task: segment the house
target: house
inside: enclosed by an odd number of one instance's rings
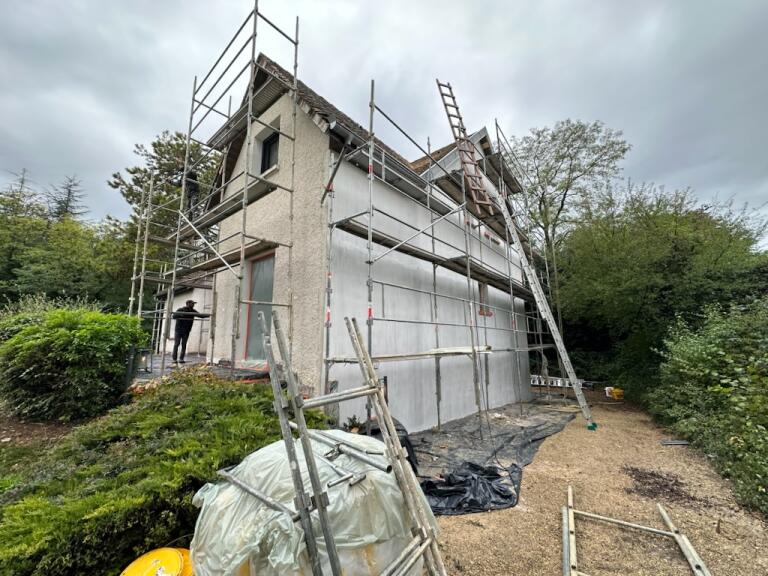
[[[206,352],[213,361],[248,366],[265,361],[257,311],[276,311],[290,336],[293,366],[310,394],[360,386],[360,367],[347,361],[353,355],[344,317],[356,317],[365,334],[370,330],[372,355],[379,358],[379,373],[385,380],[392,414],[413,432],[476,412],[477,406],[492,407],[531,399],[526,302],[531,302],[516,254],[505,237],[506,230],[501,220],[480,222],[475,205],[467,213],[456,208],[462,202],[461,167],[455,146],[450,144],[412,163],[375,138],[372,179],[368,174],[368,131],[299,81],[295,117],[291,90],[292,75],[262,54],[249,99],[255,120],[247,140],[245,114],[237,112],[207,143],[225,152],[217,180],[218,191],[208,198],[191,226],[181,226],[181,239],[195,238],[195,230],[215,230],[217,255],[198,256],[179,271],[179,279],[205,278],[211,287],[211,323]],[[485,174],[485,184],[516,192],[520,187],[493,149],[489,134],[484,128],[471,135]],[[343,403],[340,419],[365,416],[364,401]],[[190,292],[177,292],[173,308],[180,307]],[[332,191],[326,194],[326,186],[333,174]],[[244,255],[242,281],[239,264]]]

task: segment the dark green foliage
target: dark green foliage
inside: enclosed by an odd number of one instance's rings
[[[733,307],[727,310],[714,307],[708,309],[699,328],[693,329],[679,320],[665,340],[661,370],[661,384],[647,399],[653,413],[712,457],[723,474],[732,479],[737,497],[744,503],[768,514],[768,296],[747,305]]]
[[[49,298],[42,294],[22,295],[18,300],[7,303],[0,308],[0,343],[8,339],[25,327],[36,323],[40,323],[47,312],[58,309],[89,311],[101,311],[101,306],[96,302],[81,298]]]
[[[10,408],[18,415],[35,419],[55,419],[72,420],[98,415],[117,404],[127,385],[126,366],[129,351],[143,342],[145,337],[136,318],[84,309],[54,309],[40,313],[28,312],[6,318],[0,327],[9,338],[0,343],[0,393]]]
[[[763,270],[768,259],[754,249],[761,230],[760,223],[751,221],[747,214],[732,211],[729,206],[700,206],[688,191],[670,193],[660,189],[631,187],[623,192],[609,191],[594,195],[583,207],[582,219],[566,237],[560,254],[563,314],[566,322],[565,334],[583,373],[627,388],[630,395],[638,398],[657,383],[660,359],[655,351],[678,314],[693,322],[706,304],[742,301],[768,289]]]
[[[0,191],[0,299],[13,301],[31,294],[42,294],[51,298],[79,298],[88,297],[100,300],[111,309],[124,309],[128,298],[133,257],[133,238],[128,235],[124,224],[109,218],[96,224],[78,219],[82,212],[78,204],[81,193],[77,179],[70,178],[60,187],[47,192],[48,203],[30,184],[26,172],[22,172],[17,179]]]
[[[215,479],[217,469],[236,464],[248,454],[279,438],[279,425],[273,410],[272,392],[266,385],[223,382],[206,371],[193,369],[177,373],[157,390],[148,392],[137,400],[79,428],[50,451],[7,476],[0,473],[0,574],[54,576],[76,574],[118,574],[131,560],[142,553],[193,533],[198,510],[190,503],[193,495],[204,483]],[[310,426],[321,427],[324,423],[315,413],[309,412]]]

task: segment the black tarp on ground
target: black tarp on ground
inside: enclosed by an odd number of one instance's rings
[[[438,515],[455,515],[503,509],[517,505],[522,469],[515,464],[505,469],[495,466],[482,466],[466,461],[446,475],[444,479],[436,480],[429,479],[421,482],[421,487],[434,513]]]
[[[411,441],[418,456],[422,488],[435,514],[452,515],[508,508],[516,505],[519,496],[522,468],[531,462],[544,439],[561,430],[574,417],[574,413],[553,410],[549,407],[535,404],[524,406],[525,415],[521,417],[519,405],[510,405],[493,410],[481,418],[473,415],[444,424],[440,431],[432,430],[411,434]],[[482,421],[482,437],[480,431],[478,423]]]

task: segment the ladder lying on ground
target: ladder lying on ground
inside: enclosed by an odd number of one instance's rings
[[[591,410],[583,394],[581,386],[567,352],[559,329],[551,310],[543,289],[536,274],[527,258],[520,239],[515,221],[511,215],[506,201],[495,188],[485,186],[484,178],[475,154],[475,147],[468,135],[458,106],[451,85],[437,80],[437,84],[455,141],[462,169],[471,198],[477,206],[477,217],[486,224],[492,218],[497,219],[496,210],[500,212],[519,257],[522,268],[538,308],[548,325],[558,353],[572,386],[583,415],[589,428],[593,429],[595,425],[592,420]],[[501,161],[506,162],[502,156]]]
[[[299,392],[299,386],[291,364],[289,349],[277,314],[273,312],[272,321],[283,368],[282,373],[278,369],[271,341],[271,333],[263,313],[259,311],[265,355],[269,365],[271,383],[282,434],[290,464],[295,493],[295,505],[304,535],[313,575],[323,576],[317,542],[312,527],[312,513],[316,512],[322,531],[326,551],[333,576],[340,576],[342,571],[328,515],[329,500],[318,472],[316,458],[325,461],[313,452],[312,440],[332,445],[336,450],[385,470],[394,473],[409,516],[412,538],[399,556],[380,572],[381,576],[401,576],[407,574],[420,558],[424,558],[429,574],[442,576],[446,573],[437,543],[437,536],[429,520],[420,489],[400,441],[379,380],[372,361],[365,347],[355,319],[344,318],[363,377],[363,386],[344,391],[306,399]],[[304,410],[362,397],[369,398],[376,415],[386,449],[387,464],[384,468],[365,453],[348,444],[339,442],[332,437],[307,428]],[[312,491],[311,497],[307,494],[296,453],[292,430],[298,432]],[[283,392],[281,382],[284,375],[287,386],[287,397]],[[350,486],[360,480],[350,476]],[[289,413],[293,413],[296,423],[289,421]]]

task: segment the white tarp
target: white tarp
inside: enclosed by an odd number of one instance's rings
[[[202,508],[190,548],[195,576],[251,576],[312,574],[300,522],[293,522],[287,514],[273,510],[228,481],[215,484],[207,484],[194,496],[194,503]],[[394,473],[386,473],[342,453],[332,462],[347,471],[367,474],[364,480],[352,486],[345,482],[326,489],[329,497],[329,518],[342,565],[346,576],[379,574],[405,547],[412,537],[407,522],[407,512]],[[236,478],[294,510],[294,489],[284,444],[282,440],[254,452],[229,472]],[[374,438],[337,431],[326,432],[364,450],[384,452],[384,444]],[[312,513],[313,529],[326,573],[330,571],[317,513]],[[316,458],[323,485],[339,478],[338,474],[326,463]],[[306,492],[312,492],[300,442],[296,441],[295,445]],[[323,444],[313,441],[314,454],[323,455],[329,448]],[[419,561],[408,575],[421,574],[423,563]],[[429,507],[424,500],[424,507],[435,526]]]

